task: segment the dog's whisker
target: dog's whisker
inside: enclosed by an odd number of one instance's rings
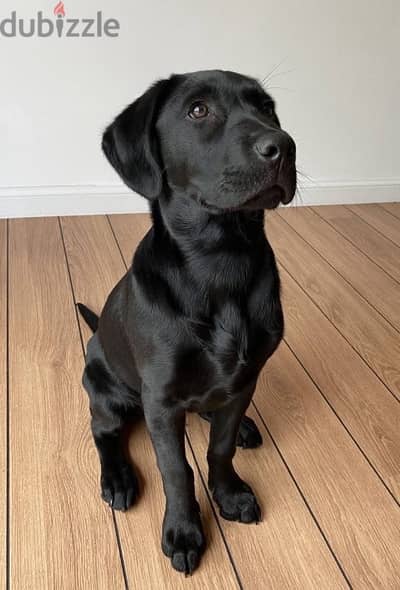
[[[304,206],[304,199],[302,193],[302,187],[301,187],[298,185],[296,189],[295,196],[292,202],[294,208],[298,208],[300,206]]]
[[[284,62],[285,62],[287,58],[285,57],[273,67],[271,71],[262,79],[261,83],[264,85],[267,81],[271,79],[274,74],[275,74],[279,67],[281,67]]]
[[[298,175],[299,175],[308,181],[308,182],[313,184],[316,185],[316,183],[315,179],[314,179],[299,169],[297,168],[296,170]]]

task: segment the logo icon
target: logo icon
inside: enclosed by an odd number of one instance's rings
[[[59,0],[53,9],[53,19],[45,18],[42,11],[37,12],[36,18],[25,19],[23,18],[18,18],[16,10],[12,11],[10,17],[0,20],[0,37],[30,37],[37,36],[42,38],[49,37],[55,34],[60,38],[99,37],[118,37],[120,30],[120,24],[118,20],[114,18],[104,19],[103,12],[98,10],[94,18],[66,18],[66,12],[64,2]]]
[[[53,12],[55,16],[60,17],[65,17],[66,15],[65,10],[64,3],[60,1],[56,5]]]
[[[65,9],[63,1],[59,1],[56,5],[53,12],[54,14],[57,18],[56,22],[56,26],[57,32],[59,37],[61,37],[63,29],[64,23],[63,19],[65,16]]]

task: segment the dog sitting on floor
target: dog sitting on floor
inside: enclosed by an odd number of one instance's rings
[[[262,442],[255,423],[245,415],[261,370],[282,339],[284,325],[280,299],[280,283],[274,255],[264,232],[264,211],[292,201],[296,190],[295,143],[281,127],[272,98],[256,80],[229,71],[202,71],[158,81],[116,118],[103,134],[103,152],[125,183],[150,201],[153,224],[135,252],[131,268],[111,292],[99,318],[81,303],[79,309],[94,333],[88,344],[83,383],[89,395],[93,435],[100,457],[102,498],[117,510],[127,510],[134,502],[138,492],[137,479],[122,446],[121,431],[132,412],[143,411],[155,450],[167,500],[162,533],[162,549],[177,570],[190,574],[198,565],[206,544],[195,494],[193,472],[185,457],[185,411],[198,413],[211,423],[208,453],[209,487],[223,518],[248,523],[260,521],[260,508],[250,487],[237,474],[232,463],[236,445],[253,448]]]

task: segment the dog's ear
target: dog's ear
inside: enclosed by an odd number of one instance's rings
[[[162,191],[162,163],[160,158],[158,142],[155,130],[155,125],[158,112],[169,86],[170,80],[160,80],[152,86],[139,98],[122,112],[106,130],[103,135],[102,146],[103,151],[109,161],[125,183],[134,191],[149,199],[156,199]]]

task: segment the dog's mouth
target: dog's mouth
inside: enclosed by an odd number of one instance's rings
[[[240,169],[227,169],[218,188],[216,199],[212,202],[202,196],[198,197],[198,201],[202,206],[215,213],[244,210],[276,209],[280,204],[286,205],[293,200],[296,189],[296,169],[294,165],[285,167],[282,171],[272,171],[265,168],[252,167],[247,171]]]
[[[278,185],[273,185],[272,187],[262,190],[249,198],[241,205],[241,208],[248,209],[275,209],[281,204],[288,204],[292,200],[294,195],[292,196],[285,191],[284,188]]]
[[[255,210],[266,209],[271,210],[276,208],[281,204],[285,205],[289,203],[293,200],[295,192],[295,184],[293,188],[286,187],[276,184],[265,188],[264,188],[256,193],[241,199],[240,202],[233,204],[231,202],[226,204],[218,203],[212,203],[201,197],[198,198],[199,204],[211,212],[217,213],[238,211],[243,210]]]

